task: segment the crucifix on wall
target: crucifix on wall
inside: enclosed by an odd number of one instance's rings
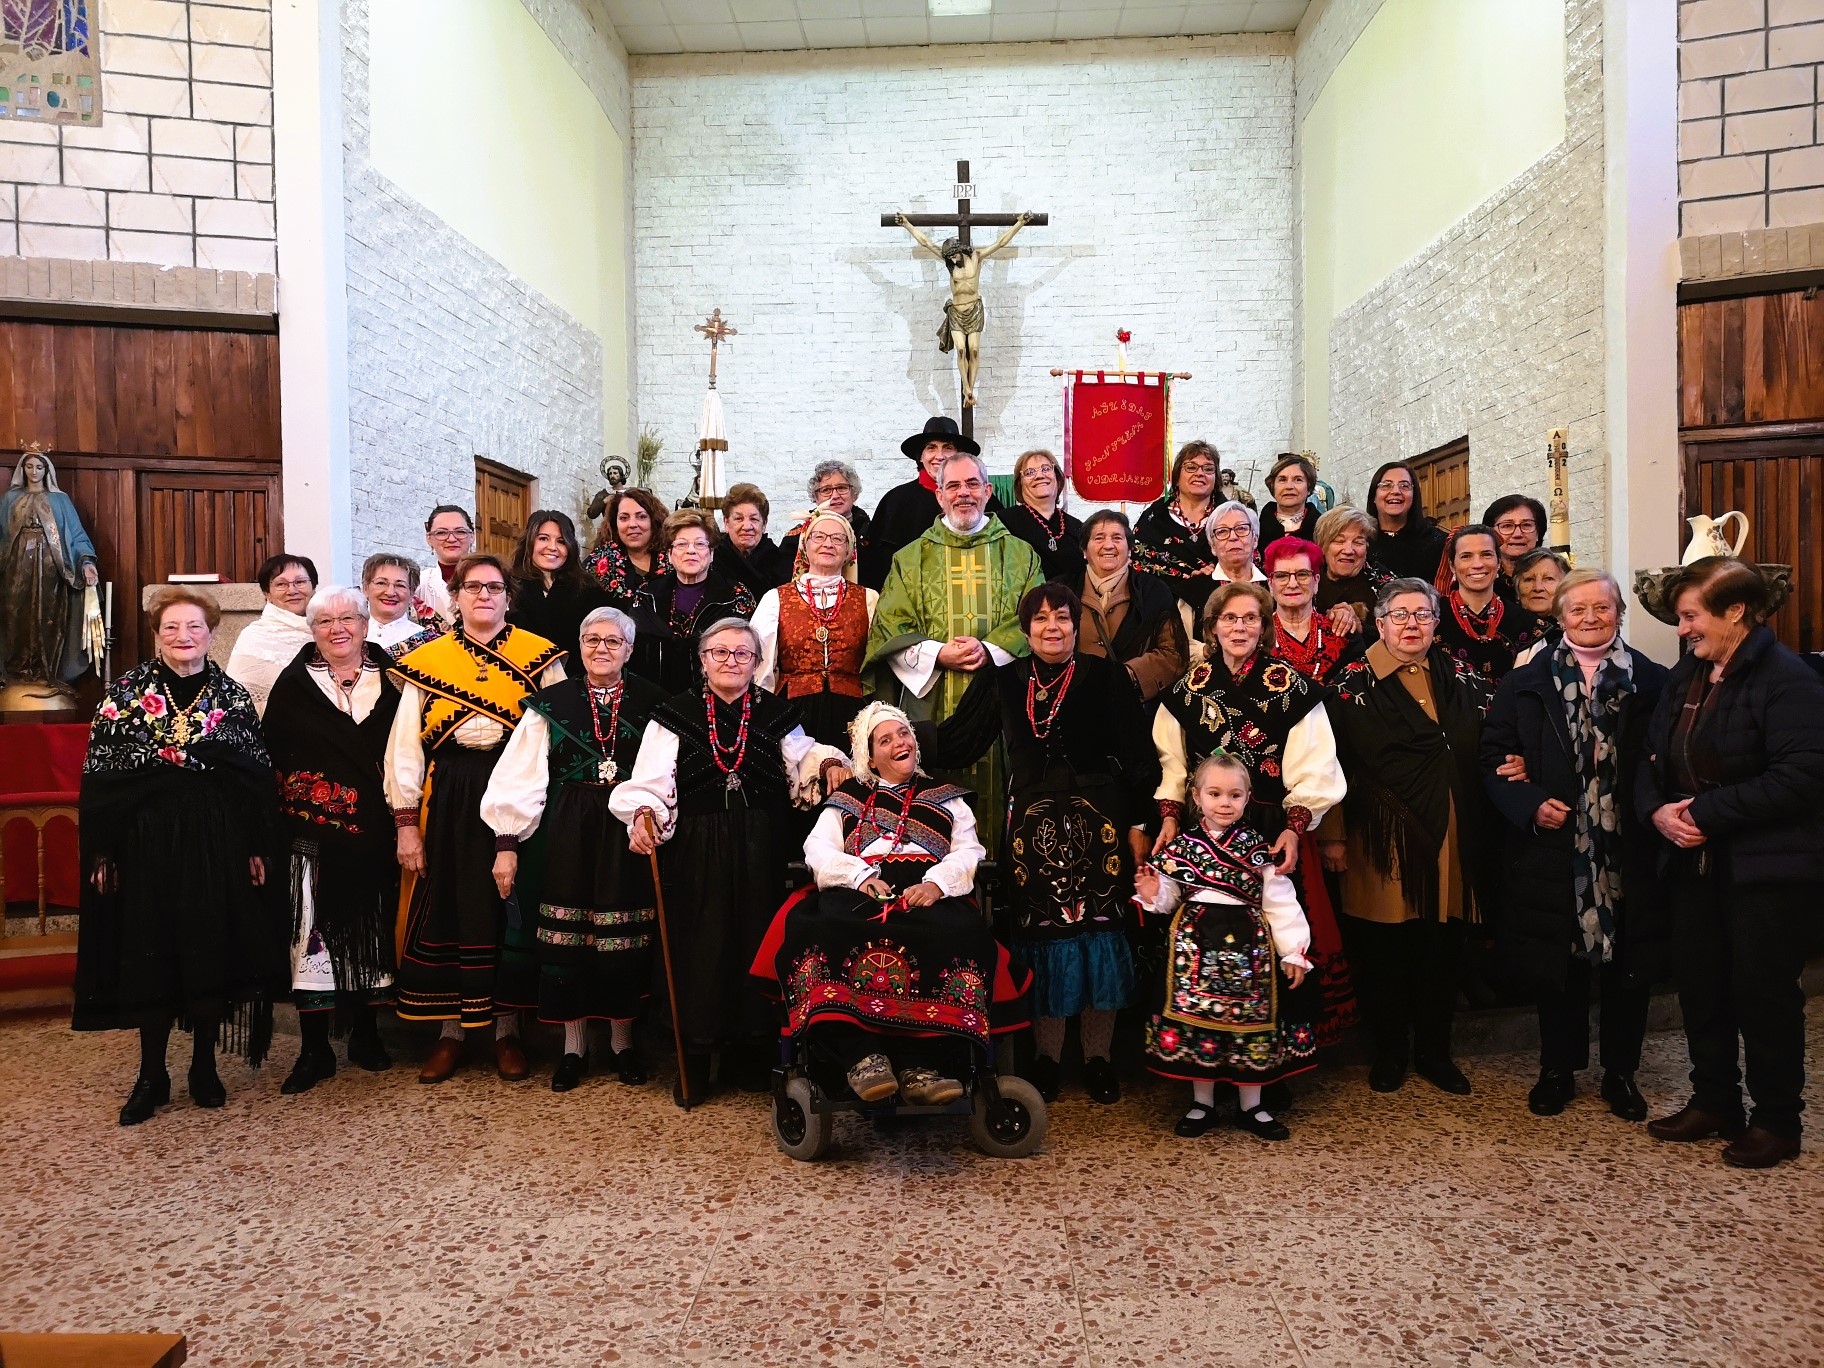
[[[970,180],[970,162],[959,160],[953,194],[957,205],[954,214],[928,214],[884,213],[881,218],[882,227],[902,227],[924,248],[942,260],[950,276],[951,293],[938,328],[938,348],[955,354],[961,390],[961,427],[964,435],[973,437],[973,415],[984,311],[980,290],[981,263],[1007,246],[1024,225],[1048,226],[1047,213],[974,213],[971,206],[976,189]],[[986,249],[972,245],[971,227],[1004,227],[1008,230]],[[956,228],[957,235],[938,244],[919,229],[930,227]]]

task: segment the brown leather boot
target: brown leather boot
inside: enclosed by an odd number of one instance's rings
[[[1687,1104],[1684,1108],[1666,1117],[1648,1122],[1646,1129],[1651,1138],[1663,1141],[1683,1143],[1701,1141],[1717,1137],[1732,1141],[1741,1137],[1746,1123],[1738,1116],[1720,1116],[1701,1109],[1694,1104]]]
[[[1800,1137],[1796,1135],[1781,1135],[1757,1126],[1750,1126],[1742,1136],[1725,1147],[1723,1151],[1724,1162],[1730,1166],[1740,1168],[1769,1168],[1800,1153],[1801,1146]]]
[[[464,1039],[440,1038],[420,1071],[419,1082],[425,1084],[435,1084],[446,1080],[456,1072],[461,1063],[465,1045]]]

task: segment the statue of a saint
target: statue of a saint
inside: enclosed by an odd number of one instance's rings
[[[8,488],[0,496],[0,661],[6,682],[46,682],[62,684],[78,677],[87,665],[84,646],[85,589],[97,583],[96,554],[71,498],[59,489],[53,464],[43,452],[29,449],[16,465]]]
[[[940,258],[951,276],[951,295],[937,330],[939,349],[945,353],[955,351],[965,407],[975,407],[975,384],[979,361],[979,343],[985,317],[979,282],[981,263],[1006,247],[1030,218],[1025,213],[992,245],[984,249],[963,246],[958,238],[949,238],[939,245],[910,222],[902,211],[896,220],[921,246]]]

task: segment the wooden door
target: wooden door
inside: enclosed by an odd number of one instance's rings
[[[531,477],[480,457],[476,458],[476,551],[499,556],[510,564],[530,513]]]
[[[233,474],[156,471],[138,475],[139,498],[138,561],[146,584],[163,581],[173,574],[217,573],[224,582],[252,582],[265,558],[280,548],[280,480],[277,472]]]
[[[214,570],[226,577],[250,580],[261,559],[281,545],[278,338],[274,332],[235,332],[0,319],[0,460],[10,464],[28,441],[47,444],[63,490],[70,494],[96,549],[101,575],[115,590],[115,670],[125,670],[142,660],[140,597],[142,588],[174,572]]]
[[[1798,651],[1824,650],[1824,423],[1774,425],[1760,430],[1746,427],[1687,432],[1684,442],[1680,519],[1701,513],[1712,517],[1738,509],[1748,518],[1750,532],[1741,554],[1754,562],[1791,566],[1792,588],[1787,601],[1770,622],[1780,640]],[[1681,551],[1689,541],[1688,530],[1680,536]]]
[[[1411,462],[1421,506],[1427,515],[1447,529],[1453,529],[1470,522],[1469,453],[1468,438],[1464,437],[1419,456]]]
[[[1824,292],[1807,289],[1681,304],[1679,312],[1681,441],[1683,458],[1678,537],[1681,551],[1690,538],[1685,519],[1698,514],[1714,517],[1736,508],[1748,517],[1751,531],[1742,554],[1753,561],[1792,566],[1792,589],[1786,604],[1770,623],[1784,644],[1799,650],[1824,650]]]

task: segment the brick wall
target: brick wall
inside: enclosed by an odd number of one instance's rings
[[[168,267],[264,274],[276,270],[273,194],[270,0],[106,0],[101,6],[104,124],[94,129],[40,126],[0,120],[0,256],[145,263]]]
[[[343,0],[344,90],[353,559],[381,549],[400,549],[424,557],[423,516],[436,503],[474,504],[474,459],[478,454],[539,478],[539,502],[573,513],[600,482],[596,471],[602,448],[602,347],[595,336],[374,170],[369,160],[367,0]],[[616,41],[595,28],[585,0],[527,0],[527,6],[599,98],[613,94],[613,68],[624,60]],[[629,126],[625,104],[605,109],[621,131]]]
[[[1680,171],[1681,235],[1692,237],[1824,224],[1824,117],[1820,117],[1821,74],[1824,70],[1824,0],[1682,0],[1679,9],[1680,61]]]
[[[1552,426],[1569,427],[1574,547],[1587,564],[1601,564],[1607,550],[1607,461],[1604,359],[1604,183],[1601,0],[1567,0],[1566,140],[1340,315],[1331,331],[1331,427],[1326,475],[1344,496],[1360,503],[1371,470],[1384,460],[1416,455],[1468,433],[1473,509],[1510,490],[1542,495],[1547,485],[1544,433]]]
[[[730,478],[756,478],[782,507],[801,506],[804,477],[817,458],[843,456],[862,470],[866,505],[911,472],[897,445],[936,411],[958,412],[954,364],[934,343],[948,282],[940,265],[878,219],[883,210],[947,211],[955,159],[970,158],[981,210],[1045,209],[1052,221],[1016,239],[1017,254],[983,266],[986,312],[977,429],[995,470],[1006,471],[1022,448],[1061,443],[1061,396],[1050,366],[1113,364],[1117,327],[1134,330],[1133,364],[1194,372],[1175,392],[1176,438],[1209,437],[1259,477],[1290,436],[1297,286],[1293,242],[1291,36],[1273,35],[751,55],[697,55],[634,59],[636,318],[640,356],[638,415],[665,438],[660,491],[673,499],[685,488],[709,357],[691,328],[719,306],[741,332],[720,365],[731,436]]]

